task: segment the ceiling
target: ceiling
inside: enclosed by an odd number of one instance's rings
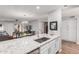
[[[70,17],[75,16],[79,16],[79,5],[68,5],[70,6],[65,6],[63,9],[63,15],[62,13],[63,17]]]
[[[38,10],[36,9],[36,5],[0,5],[0,21],[15,21],[16,19],[20,21],[25,20],[33,20],[47,17],[49,13],[54,11],[56,9],[62,7],[59,5],[60,6],[56,5],[39,5],[40,9]]]
[[[47,17],[49,14],[50,13],[57,9],[58,8],[63,7],[60,5],[0,5],[0,21],[4,21],[7,22],[5,21],[13,22],[11,21],[16,21],[16,19],[20,21],[27,20],[29,21],[34,20],[44,19],[47,18]],[[62,12],[62,16],[65,17],[78,16],[79,16],[79,5],[64,5],[63,11]],[[35,8],[38,6],[41,8],[39,10]]]

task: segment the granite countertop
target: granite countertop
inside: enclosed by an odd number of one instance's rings
[[[51,36],[46,34],[41,34],[40,33],[39,38],[46,37],[50,38],[50,39],[42,43],[39,43],[33,40],[38,39],[38,35],[30,36],[16,39],[5,41],[0,42],[0,54],[24,54],[29,52],[37,48],[50,41],[58,37],[59,37],[59,35],[55,35]]]

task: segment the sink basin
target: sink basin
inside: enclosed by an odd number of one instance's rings
[[[46,37],[43,37],[35,40],[35,41],[39,43],[45,42],[46,41],[50,39]]]

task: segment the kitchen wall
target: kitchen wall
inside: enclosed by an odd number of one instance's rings
[[[79,44],[79,17],[75,17],[77,18],[77,44]]]
[[[61,27],[62,19],[62,14],[61,9],[58,9],[54,11],[49,14],[48,19],[49,20],[45,20],[48,22],[48,33],[51,34],[58,34],[56,33],[60,34]],[[44,33],[44,21],[40,21],[45,19],[41,19],[39,20],[34,20],[29,22],[30,25],[32,25],[32,30],[36,32],[37,34],[37,32],[42,33]],[[55,31],[50,30],[50,28],[49,23],[52,21],[57,21],[58,23],[58,29],[59,30]]]
[[[39,26],[38,21],[37,21],[33,20],[35,21],[30,21],[30,23],[29,23],[32,27],[32,31],[37,31],[35,32],[39,31],[38,28],[39,30]]]
[[[0,25],[1,23],[5,32],[6,30],[8,34],[11,35],[12,35],[12,34],[14,31],[14,23],[6,22],[0,22]]]
[[[42,21],[34,20],[35,21],[30,21],[29,23],[32,27],[32,31],[35,31],[37,34],[39,31],[40,34],[44,32],[44,28],[43,30],[44,26]]]
[[[51,34],[60,34],[61,27],[62,21],[62,14],[61,9],[58,9],[54,11],[49,14],[48,19],[48,33]],[[50,22],[52,22],[53,21],[57,21],[58,23],[58,30],[56,31],[57,30],[52,31],[54,30],[50,30]]]

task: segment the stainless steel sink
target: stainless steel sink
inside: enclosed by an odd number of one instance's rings
[[[39,43],[45,42],[46,41],[50,39],[46,37],[43,37],[35,40],[35,41]]]

